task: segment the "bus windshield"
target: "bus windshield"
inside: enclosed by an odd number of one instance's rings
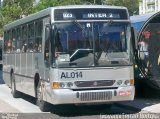
[[[53,32],[54,31],[53,35],[55,40],[54,46],[51,47],[55,49],[55,53],[56,61],[53,61],[53,64],[59,67],[84,67],[99,66],[120,65],[125,65],[130,64],[129,53],[129,47],[128,43],[130,38],[130,27],[129,22],[118,22],[114,21],[98,22],[81,22],[73,21],[71,22],[55,23]]]

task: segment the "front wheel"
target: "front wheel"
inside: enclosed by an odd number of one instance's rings
[[[45,112],[50,111],[49,106],[49,104],[43,100],[43,89],[40,81],[39,80],[38,86],[36,88],[36,95],[37,101],[36,102],[42,112]]]

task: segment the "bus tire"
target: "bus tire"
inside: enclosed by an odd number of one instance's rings
[[[36,95],[37,93],[36,98],[37,98],[36,103],[39,107],[42,112],[46,112],[50,111],[49,106],[49,104],[43,100],[43,91],[41,83],[41,80],[40,82],[39,80],[38,85],[36,88]]]
[[[16,90],[15,78],[12,72],[11,77],[11,92],[14,98],[16,98],[20,97],[20,93]]]

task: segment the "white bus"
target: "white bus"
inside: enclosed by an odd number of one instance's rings
[[[107,103],[117,102],[118,101],[133,100],[135,92],[134,83],[133,51],[132,49],[131,34],[131,25],[127,9],[123,7],[119,7],[100,5],[75,5],[73,6],[62,6],[49,8],[16,21],[4,26],[5,31],[4,34],[4,57],[3,61],[4,65],[3,72],[5,82],[11,87],[13,96],[15,97],[20,96],[18,92],[22,92],[36,98],[41,110],[45,112],[47,102],[55,105],[64,104],[70,104]]]

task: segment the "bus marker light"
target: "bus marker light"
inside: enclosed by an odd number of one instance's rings
[[[130,81],[130,85],[134,85],[134,79],[131,79]]]
[[[59,86],[58,82],[53,82],[53,88],[57,89],[58,87],[59,89]]]

